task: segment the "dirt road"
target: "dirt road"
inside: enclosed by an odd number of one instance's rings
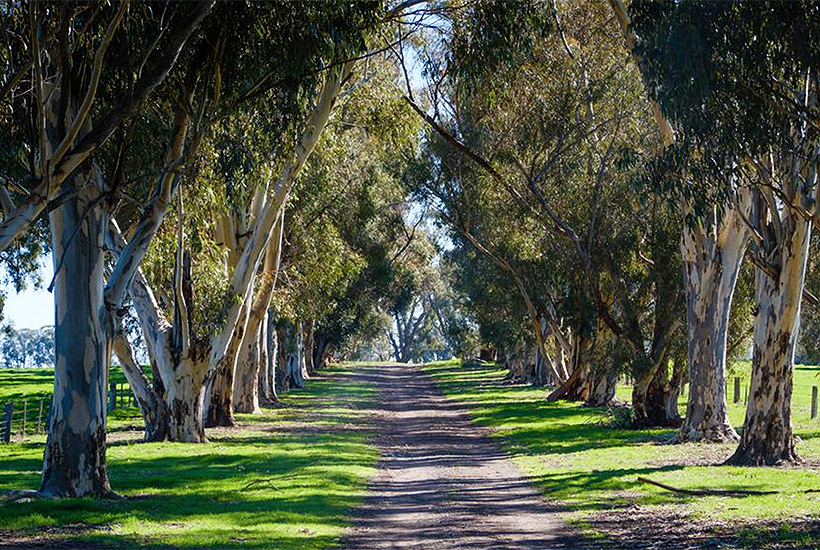
[[[379,389],[379,403],[375,418],[380,432],[378,442],[382,455],[378,473],[370,488],[372,494],[356,513],[355,525],[342,546],[348,550],[418,549],[444,550],[455,549],[581,549],[585,547],[572,535],[558,515],[557,508],[548,504],[486,432],[470,420],[463,406],[448,400],[439,392],[433,379],[413,365],[371,367],[363,370],[359,376],[367,377]]]

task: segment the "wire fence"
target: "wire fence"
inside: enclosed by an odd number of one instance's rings
[[[12,401],[0,402],[0,410],[3,414],[0,418],[0,443],[20,442],[46,432],[50,415],[52,402],[51,398],[42,397]],[[112,382],[109,386],[107,405],[109,411],[121,408],[132,408],[137,406],[136,400],[129,384],[119,384]]]
[[[796,420],[814,420],[820,417],[820,367],[800,367],[802,376],[794,375],[792,386],[792,417]],[[726,396],[729,407],[744,407],[748,404],[750,382],[748,372],[741,376],[730,375],[726,381]],[[627,396],[635,382],[629,375],[624,375],[619,380],[619,385],[625,389]],[[682,386],[679,396],[679,405],[685,409],[689,391],[689,384],[687,383]],[[808,371],[816,371],[817,375],[809,375]]]

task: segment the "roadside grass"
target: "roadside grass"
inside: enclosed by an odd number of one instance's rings
[[[424,370],[434,376],[446,396],[469,404],[472,416],[480,424],[491,428],[522,471],[533,479],[547,496],[567,506],[573,512],[567,517],[583,526],[588,519],[599,514],[635,506],[650,509],[666,505],[685,504],[695,518],[744,526],[756,521],[781,523],[779,530],[744,528],[739,539],[752,547],[770,539],[781,541],[808,537],[805,533],[796,534],[788,527],[802,519],[820,517],[820,496],[803,491],[820,488],[820,470],[813,468],[745,468],[718,465],[733,452],[735,445],[665,444],[675,433],[669,429],[626,430],[609,427],[610,414],[604,409],[583,407],[576,403],[546,403],[544,390],[527,386],[506,384],[502,380],[507,371],[491,364],[462,366],[456,361],[426,364]],[[820,464],[820,420],[810,421],[810,387],[817,384],[815,367],[799,367],[796,372],[795,388],[807,387],[808,391],[796,391],[794,398],[794,427],[799,438],[798,451],[809,463]],[[640,476],[685,489],[732,489],[775,490],[781,494],[738,498],[709,496],[693,497],[670,492],[637,482]],[[730,405],[730,417],[737,430],[742,426],[745,410],[743,402]],[[618,397],[628,399],[628,392]],[[686,410],[683,396],[680,405]]]
[[[349,511],[363,499],[368,479],[374,474],[378,452],[369,442],[372,434],[367,409],[374,399],[374,388],[349,379],[350,365],[337,365],[310,380],[307,389],[291,391],[283,396],[284,407],[265,409],[262,415],[238,415],[238,427],[209,430],[207,444],[140,443],[134,438],[113,441],[106,453],[112,487],[124,500],[98,501],[87,499],[38,500],[0,505],[0,540],[30,540],[45,535],[49,540],[123,547],[314,549],[332,547],[347,527]],[[0,490],[38,488],[44,440],[42,436],[29,442],[0,445]],[[109,426],[110,431],[140,426],[138,410],[123,408]]]

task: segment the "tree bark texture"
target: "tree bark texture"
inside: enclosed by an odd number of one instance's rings
[[[102,192],[102,177],[96,166],[92,165],[91,172],[74,176],[86,180],[77,183],[78,193],[67,199],[49,215],[55,276],[55,346],[56,358],[52,407],[45,450],[41,491],[44,495],[56,497],[103,497],[111,495],[106,466],[106,388],[108,361],[111,355],[110,340],[113,330],[103,298],[105,260],[104,255],[104,242],[108,219],[107,211],[100,199]]]
[[[716,236],[702,226],[684,229],[681,246],[684,268],[684,287],[687,307],[689,390],[686,415],[678,437],[679,441],[701,441],[714,442],[737,441],[738,436],[728,419],[726,388],[726,363],[727,341],[732,298],[749,237],[749,232],[738,210],[744,205],[737,205],[727,212]]]
[[[809,222],[796,215],[783,224],[783,230],[789,232],[784,237],[779,252],[779,265],[772,265],[776,270],[774,277],[757,267],[755,277],[756,301],[757,310],[754,325],[752,369],[745,421],[738,448],[727,463],[738,465],[771,465],[801,461],[796,452],[791,423],[791,402],[793,379],[794,355],[799,325],[801,298],[807,263],[811,227]]]

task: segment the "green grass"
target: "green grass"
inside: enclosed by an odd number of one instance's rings
[[[544,390],[520,385],[506,385],[500,381],[507,372],[494,365],[462,367],[452,361],[425,365],[448,397],[470,404],[473,417],[480,424],[491,427],[523,472],[532,477],[546,495],[566,505],[572,512],[569,517],[583,526],[586,518],[617,508],[635,505],[652,508],[659,505],[682,504],[697,518],[742,524],[751,521],[781,522],[786,527],[804,517],[817,517],[820,513],[820,497],[800,491],[820,488],[820,471],[808,468],[749,468],[716,466],[734,450],[734,445],[660,445],[675,433],[671,430],[656,429],[634,430],[613,429],[607,426],[607,411],[565,402],[546,403]],[[817,384],[814,367],[799,367],[795,375],[794,426],[801,439],[797,450],[804,458],[814,462],[820,461],[820,420],[810,421],[809,416],[811,386]],[[639,475],[685,489],[749,489],[782,491],[779,495],[739,498],[715,497],[687,497],[638,483]],[[742,426],[745,408],[742,403],[730,405],[730,417],[737,429]],[[777,537],[777,533],[747,529],[744,536],[750,539]],[[621,389],[618,397],[628,399],[628,394]]]
[[[11,401],[16,403],[26,400],[32,400],[51,397],[53,390],[53,383],[54,377],[53,368],[0,368],[0,403]],[[120,366],[111,366],[109,380],[118,384],[128,384]]]
[[[374,399],[373,388],[347,380],[342,383],[324,377],[311,380],[307,389],[290,392],[284,397],[285,408],[266,409],[262,415],[238,415],[240,428],[209,430],[209,444],[137,443],[132,439],[116,441],[108,447],[107,457],[112,488],[127,498],[121,501],[96,501],[88,499],[44,500],[0,505],[0,540],[4,529],[16,535],[41,533],[44,528],[57,528],[54,537],[126,547],[168,545],[185,548],[222,548],[308,549],[332,547],[347,526],[348,511],[362,500],[368,478],[374,474],[378,451],[369,443],[371,426],[362,410]],[[25,443],[0,445],[0,490],[38,488],[43,448],[43,438]],[[136,409],[125,409],[109,424],[112,433],[140,425]],[[327,370],[342,377],[350,367],[342,365]]]

